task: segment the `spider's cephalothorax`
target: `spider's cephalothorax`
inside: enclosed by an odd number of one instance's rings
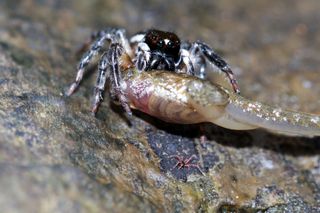
[[[173,33],[156,30],[149,30],[145,35],[145,42],[148,46],[150,50],[150,58],[149,62],[145,68],[149,69],[149,70],[153,69],[175,71],[175,63],[179,61],[180,39]],[[144,66],[139,68],[144,69]]]
[[[83,56],[78,67],[78,71],[75,82],[71,86],[66,95],[71,95],[79,85],[83,77],[84,73],[86,67],[94,56],[101,52],[104,47],[105,41],[110,41],[110,45],[102,55],[98,67],[99,73],[96,84],[94,104],[92,112],[96,113],[100,104],[103,99],[103,92],[108,78],[111,84],[110,92],[112,97],[116,97],[129,115],[131,112],[124,89],[121,73],[123,69],[135,68],[139,71],[158,70],[166,70],[180,73],[184,73],[202,78],[206,78],[206,69],[207,61],[211,64],[215,66],[227,76],[236,94],[240,92],[232,71],[228,64],[211,48],[204,43],[199,41],[193,42],[181,42],[176,34],[153,29],[138,33],[133,36],[128,40],[125,35],[125,29],[109,28],[93,34],[92,38],[93,42],[89,50]]]

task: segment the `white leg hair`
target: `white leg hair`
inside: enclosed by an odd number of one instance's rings
[[[194,75],[194,67],[192,61],[190,57],[190,54],[188,50],[182,49],[180,51],[180,56],[183,62],[186,66],[187,70],[186,73],[190,75]]]

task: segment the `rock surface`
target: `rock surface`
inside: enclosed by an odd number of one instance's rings
[[[186,1],[182,4],[171,1],[151,1],[145,4],[138,1],[95,0],[90,2],[85,0],[59,1],[41,0],[17,1],[5,0],[0,2],[0,202],[0,212],[217,212],[320,212],[320,138],[309,139],[284,137],[270,134],[261,130],[237,132],[223,129],[210,124],[192,125],[176,125],[163,122],[136,111],[129,125],[120,108],[110,103],[107,96],[96,117],[89,114],[95,74],[88,76],[74,96],[66,98],[63,93],[75,76],[77,60],[76,51],[94,30],[109,26],[123,26],[131,34],[142,29],[153,27],[175,31],[183,38],[192,40],[201,39],[213,46],[228,59],[238,77],[243,95],[257,100],[292,109],[320,113],[320,60],[319,56],[320,42],[320,6],[318,0],[294,1],[288,0],[279,2],[244,0],[235,2],[230,0],[211,3],[207,1]],[[186,158],[195,155],[191,162],[201,167],[175,168],[176,160],[174,154]]]

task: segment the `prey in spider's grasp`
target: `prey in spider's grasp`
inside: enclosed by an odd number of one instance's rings
[[[178,36],[174,33],[151,29],[144,32],[137,33],[128,40],[124,29],[112,28],[99,31],[92,36],[92,44],[89,50],[83,56],[79,64],[76,79],[66,94],[71,95],[78,87],[83,77],[86,67],[91,61],[93,57],[103,51],[107,40],[111,44],[102,54],[99,64],[99,72],[96,85],[95,100],[94,109],[91,111],[96,112],[101,102],[107,79],[111,81],[111,87],[110,91],[111,95],[119,100],[127,113],[131,114],[127,99],[121,84],[123,82],[121,72],[126,69],[131,68],[135,68],[140,72],[147,72],[151,70],[165,70],[177,73],[184,73],[191,76],[196,76],[203,79],[207,78],[206,68],[207,64],[212,65],[219,69],[228,79],[233,89],[236,93],[240,93],[238,85],[230,66],[211,48],[206,44],[200,41],[192,42],[185,41],[181,42]]]
[[[126,38],[122,29],[108,29],[97,33],[95,41],[88,52],[84,54],[79,65],[78,73],[75,81],[66,94],[71,95],[80,84],[86,67],[91,60],[103,47],[105,40],[110,40],[110,46],[102,56],[98,67],[99,73],[95,90],[93,112],[96,113],[102,100],[108,78],[110,82],[110,93],[112,98],[118,100],[127,113],[131,114],[131,108],[137,109],[153,116],[169,122],[187,124],[206,122],[211,122],[219,126],[235,130],[247,130],[259,128],[263,128],[273,132],[289,135],[308,136],[306,137],[320,136],[320,116],[306,113],[290,111],[267,105],[246,99],[239,95],[239,89],[229,65],[208,46],[201,42],[187,43],[181,44],[179,39],[175,34],[156,30],[149,30],[143,33],[139,33],[132,37],[129,42]],[[233,91],[227,89],[206,80],[206,66],[207,62],[216,66],[223,72],[230,81]]]
[[[164,71],[154,71],[139,73],[137,71],[128,69],[124,73],[124,78],[125,90],[130,102],[130,106],[151,115],[166,121],[175,123],[188,124],[206,122],[211,122],[217,125],[228,129],[239,130],[249,130],[259,128],[263,128],[272,132],[292,136],[304,136],[309,137],[320,136],[320,116],[301,112],[297,112],[274,107],[254,101],[245,98],[220,86],[196,77],[184,74],[180,74]]]

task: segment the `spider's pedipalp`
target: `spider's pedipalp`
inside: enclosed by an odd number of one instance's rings
[[[136,66],[140,72],[146,69],[151,56],[150,53],[150,49],[146,43],[142,42],[140,43],[138,43],[136,53],[136,58],[135,62]]]
[[[190,75],[194,75],[195,73],[194,66],[191,60],[189,51],[185,50],[186,49],[181,49],[180,52],[180,57],[185,65],[186,65],[187,70],[186,73]]]

